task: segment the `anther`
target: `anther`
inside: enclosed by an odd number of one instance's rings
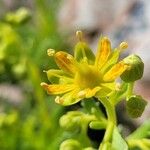
[[[72,60],[73,59],[71,55],[67,55],[67,59]]]
[[[80,91],[78,94],[79,99],[80,98],[84,98],[86,94],[86,92],[84,91]]]
[[[64,100],[59,96],[56,96],[55,101],[57,104],[63,104]]]
[[[56,96],[55,101],[58,105],[60,102],[60,96]]]
[[[43,81],[40,85],[46,90],[48,89],[48,84],[44,82]]]
[[[119,48],[122,52],[123,50],[128,48],[128,46],[127,42],[122,42],[121,44],[120,42]]]
[[[121,84],[120,83],[116,83],[115,90],[120,91],[121,89]]]
[[[82,31],[78,31],[76,32],[76,36],[80,42],[81,41],[83,40],[83,35]]]
[[[48,49],[47,52],[48,57],[49,56],[53,56],[55,54],[55,50],[53,49]]]

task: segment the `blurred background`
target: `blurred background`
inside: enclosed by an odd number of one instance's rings
[[[97,47],[97,42],[101,34],[108,36],[112,42],[112,47],[116,47],[123,41],[127,41],[129,45],[128,50],[124,52],[124,56],[131,53],[136,53],[143,59],[145,66],[144,76],[142,80],[138,82],[135,91],[143,96],[147,101],[150,100],[150,62],[149,64],[150,56],[149,44],[150,42],[150,2],[145,0],[128,0],[124,1],[116,0],[47,0],[0,0],[0,150],[57,150],[60,144],[67,136],[59,126],[59,118],[67,111],[73,108],[56,105],[54,101],[54,97],[49,96],[40,86],[41,81],[47,81],[47,77],[42,71],[57,67],[53,59],[47,56],[46,50],[49,48],[68,51],[72,53],[73,47],[76,42],[75,35],[76,30],[83,30],[85,38],[93,49],[95,52]],[[149,103],[143,116],[139,119],[131,120],[133,125],[141,124],[145,120],[150,118],[150,105]],[[125,115],[125,121],[127,118]]]

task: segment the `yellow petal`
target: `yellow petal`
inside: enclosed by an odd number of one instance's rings
[[[78,97],[85,98],[89,98],[95,96],[95,94],[102,88],[100,87],[96,87],[92,89],[88,88],[83,90],[78,93]]]
[[[103,37],[100,41],[100,46],[99,44],[98,51],[96,57],[95,65],[100,69],[106,62],[107,61],[109,56],[111,52],[111,44],[108,38],[107,37]]]
[[[121,61],[121,62],[118,63],[113,66],[104,76],[103,80],[106,81],[113,81],[114,80],[124,72],[128,67],[128,66]]]
[[[111,67],[117,63],[119,58],[120,52],[120,50],[116,49],[113,51],[112,51],[107,61],[107,63],[105,63],[105,66],[104,64],[100,71],[102,74],[106,73]]]
[[[56,62],[59,68],[68,73],[73,74],[74,74],[76,69],[75,65],[75,61],[72,55],[69,54],[65,52],[61,51],[58,52],[54,55],[55,59]]]
[[[56,84],[52,84],[48,85],[47,83],[42,82],[41,85],[49,94],[55,94],[53,95],[58,94],[62,94],[70,91],[74,89],[74,86],[71,84],[60,84],[62,85]]]
[[[116,83],[114,82],[110,82],[108,83],[103,83],[101,84],[102,88],[105,87],[111,89],[109,90],[114,90],[116,86]]]
[[[74,104],[78,102],[82,99],[81,97],[77,97],[77,93],[79,92],[79,89],[74,89],[74,90],[69,92],[65,94],[61,97],[57,96],[55,99],[55,102],[62,105],[66,106]]]
[[[97,92],[101,89],[100,87],[96,87],[93,89],[88,89],[86,93],[86,98],[89,98],[95,96]]]

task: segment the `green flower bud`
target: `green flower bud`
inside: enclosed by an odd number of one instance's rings
[[[82,150],[81,144],[77,141],[73,139],[69,139],[63,142],[62,143],[60,146],[60,150]]]
[[[81,112],[75,111],[71,111],[73,112],[68,112],[67,114],[62,116],[59,121],[61,127],[68,131],[74,131],[80,128],[81,114],[82,116]]]
[[[121,79],[126,82],[131,82],[135,81],[139,79],[143,76],[144,64],[139,56],[135,55],[131,55],[129,56],[123,60],[128,66],[129,64],[129,68],[123,72],[122,76],[121,74]]]
[[[141,96],[137,95],[132,95],[134,96],[131,96],[127,102],[127,111],[129,115],[133,118],[136,118],[141,116],[144,110],[146,105],[147,105],[147,103]]]

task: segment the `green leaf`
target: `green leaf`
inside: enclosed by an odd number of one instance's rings
[[[131,134],[127,137],[128,140],[133,139],[137,139],[150,138],[150,120],[149,120],[145,122],[137,129]]]
[[[112,140],[112,146],[111,150],[128,150],[128,146],[126,142],[122,137],[117,128],[114,128]]]

